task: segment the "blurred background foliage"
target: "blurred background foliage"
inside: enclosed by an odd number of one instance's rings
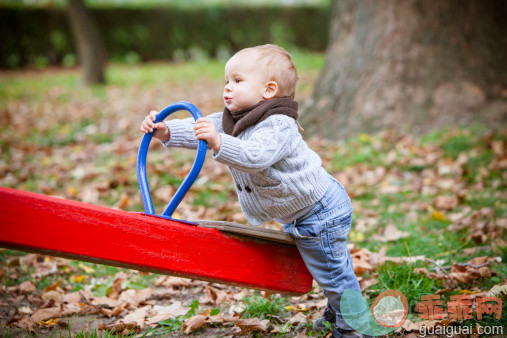
[[[109,60],[130,63],[158,60],[183,60],[200,61],[212,58],[226,60],[234,51],[250,46],[270,42],[289,48],[323,52],[327,46],[330,17],[329,2],[320,0],[280,1],[222,1],[214,0],[182,1],[178,0],[166,1],[157,0],[141,1],[99,1],[85,1],[97,23],[108,49]],[[0,68],[17,68],[25,66],[40,68],[52,65],[74,66],[78,63],[75,44],[65,12],[66,1],[22,1],[2,0],[0,4],[0,34],[5,37],[0,45]]]

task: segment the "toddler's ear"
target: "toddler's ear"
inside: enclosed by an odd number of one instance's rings
[[[278,92],[278,86],[277,82],[273,81],[269,81],[265,86],[263,97],[264,100],[270,99],[276,97],[276,96]]]

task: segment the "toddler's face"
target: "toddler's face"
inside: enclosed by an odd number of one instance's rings
[[[223,97],[225,106],[232,112],[237,111],[256,104],[264,98],[266,83],[267,83],[263,69],[259,69],[259,64],[257,60],[255,52],[245,52],[233,56],[227,63],[225,67],[225,76],[226,84],[224,88]]]

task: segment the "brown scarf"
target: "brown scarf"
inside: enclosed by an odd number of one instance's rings
[[[298,113],[297,115],[298,103],[292,99],[287,97],[282,98],[275,98],[260,102],[252,106],[231,113],[228,108],[225,107],[222,120],[223,122],[223,129],[226,134],[231,135],[235,137],[245,130],[249,127],[257,124],[264,120],[269,116],[277,114],[286,115],[293,118],[297,121]]]

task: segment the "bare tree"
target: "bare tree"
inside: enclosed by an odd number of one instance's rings
[[[82,81],[84,84],[101,83],[105,83],[104,72],[104,66],[106,59],[106,49],[97,25],[91,14],[86,7],[83,0],[68,0],[67,12],[78,51],[79,55],[79,61],[82,67],[83,73]]]
[[[506,109],[507,63],[505,59],[507,47],[506,16],[507,2],[502,0],[483,1],[439,0],[335,0],[333,4],[329,43],[326,55],[326,64],[316,84],[313,96],[302,104],[301,124],[309,134],[319,134],[330,139],[342,138],[354,133],[375,131],[386,128],[406,129],[415,132],[423,132],[437,126],[470,121],[476,118],[491,118],[505,122]]]

